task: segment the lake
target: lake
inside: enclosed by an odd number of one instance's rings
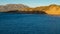
[[[41,14],[19,14],[5,13],[0,13],[0,34],[60,34],[60,16],[53,16]]]

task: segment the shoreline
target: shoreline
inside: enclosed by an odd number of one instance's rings
[[[3,13],[15,13],[26,14],[47,14],[43,11],[7,11],[5,12],[0,12]]]

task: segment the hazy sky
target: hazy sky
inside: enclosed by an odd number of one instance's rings
[[[60,0],[0,0],[0,5],[11,4],[24,4],[29,6],[32,7],[40,6],[45,5],[55,4],[59,4],[60,6]]]

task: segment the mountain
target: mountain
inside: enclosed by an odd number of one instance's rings
[[[0,12],[6,12],[13,11],[17,10],[18,12],[25,13],[45,13],[51,15],[60,15],[60,5],[52,4],[48,6],[43,6],[32,8],[22,4],[8,4],[4,6],[0,6]]]
[[[30,8],[28,6],[21,4],[6,4],[8,5],[0,6],[0,12],[8,11],[17,10],[23,8]]]

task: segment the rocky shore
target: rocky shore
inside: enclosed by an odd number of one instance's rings
[[[47,14],[43,11],[21,11],[16,10],[12,11],[8,11],[4,13],[13,13],[24,14]]]

